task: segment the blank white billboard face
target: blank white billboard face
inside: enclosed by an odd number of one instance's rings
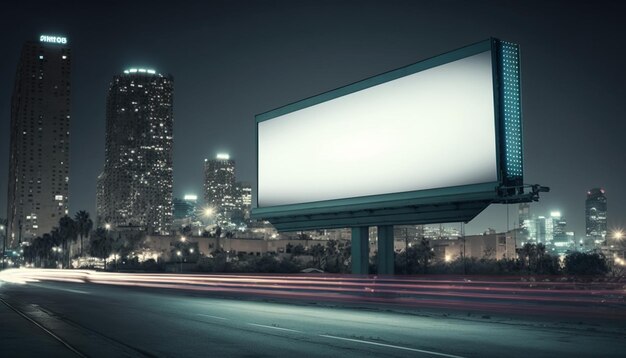
[[[493,182],[497,182],[496,137],[491,52],[487,51],[482,53],[429,69],[258,123],[258,208],[294,204]]]

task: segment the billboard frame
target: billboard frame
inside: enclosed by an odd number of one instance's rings
[[[257,163],[256,184],[259,192],[259,152],[258,147],[259,123],[356,92],[491,50],[496,164],[497,181],[467,185],[392,193],[263,207],[258,208],[259,194],[255,198],[255,207],[252,211],[252,218],[268,220],[279,230],[284,231],[376,225],[389,225],[468,221],[493,202],[509,202],[509,198],[523,194],[523,172],[520,77],[519,64],[519,47],[512,43],[492,38],[356,82],[256,115],[255,134]],[[531,201],[530,197],[513,200]]]

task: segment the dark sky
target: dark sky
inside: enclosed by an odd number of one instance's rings
[[[255,170],[254,115],[309,96],[436,55],[492,36],[520,44],[522,53],[522,85],[526,182],[550,186],[552,190],[530,209],[540,215],[559,208],[569,221],[569,229],[584,235],[584,199],[588,188],[601,186],[607,189],[609,228],[626,227],[626,141],[626,89],[626,22],[622,20],[626,7],[619,2],[528,1],[196,1],[147,2],[131,1],[8,1],[4,2],[0,18],[3,48],[0,58],[0,128],[3,135],[0,145],[0,216],[5,216],[11,91],[21,46],[24,41],[38,38],[40,33],[66,35],[73,51],[70,192],[70,212],[84,209],[95,212],[95,179],[103,167],[104,147],[105,100],[110,78],[130,66],[151,67],[175,77],[174,195],[190,192],[201,194],[203,159],[214,156],[217,151],[228,151],[237,161],[237,178],[253,182]],[[466,227],[469,234],[491,227],[506,229],[506,205],[493,205]],[[515,205],[510,207],[510,222],[517,218]]]

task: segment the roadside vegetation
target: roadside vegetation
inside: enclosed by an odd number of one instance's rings
[[[89,257],[99,260],[100,265],[81,263],[82,268],[103,268],[111,270],[159,272],[172,271],[227,273],[296,273],[304,270],[331,273],[351,273],[351,248],[349,242],[330,240],[325,245],[319,244],[308,246],[288,244],[284,253],[253,254],[230,252],[218,249],[207,255],[201,254],[196,242],[174,242],[170,248],[169,261],[164,261],[161,256],[140,260],[138,253],[143,249],[144,233],[114,237],[104,228],[94,228],[88,212],[80,211],[74,217],[64,216],[59,221],[59,225],[51,232],[34,239],[30,245],[24,246],[24,262],[33,267],[64,268],[71,267],[72,258]],[[600,252],[573,252],[563,256],[550,255],[543,244],[527,244],[517,250],[517,257],[496,260],[486,253],[484,258],[461,257],[445,260],[437,258],[429,240],[423,239],[395,255],[395,272],[400,275],[437,274],[462,275],[485,275],[624,278],[626,274],[625,268],[614,263]],[[370,273],[376,273],[376,252],[370,259]]]

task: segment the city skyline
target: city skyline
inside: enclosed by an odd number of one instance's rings
[[[591,7],[575,4],[564,9],[556,3],[528,6],[516,5],[500,6],[485,1],[472,6],[456,3],[455,7],[465,7],[490,25],[469,31],[463,22],[455,22],[444,30],[431,20],[421,18],[423,25],[411,23],[408,15],[423,16],[422,12],[440,13],[445,6],[431,4],[411,5],[404,2],[363,2],[338,4],[323,2],[290,4],[284,3],[215,3],[211,5],[187,4],[170,15],[179,23],[193,12],[214,12],[195,29],[169,33],[158,26],[159,18],[142,24],[154,34],[150,39],[113,29],[107,34],[86,29],[85,19],[102,9],[103,17],[114,9],[56,8],[57,18],[48,17],[48,11],[32,10],[35,15],[8,40],[6,55],[1,61],[3,76],[9,79],[0,90],[0,109],[4,112],[3,128],[8,128],[7,96],[19,52],[10,49],[43,33],[62,33],[73,46],[75,94],[73,104],[70,186],[70,213],[84,209],[94,213],[95,184],[103,159],[105,94],[110,77],[131,65],[153,65],[156,70],[168,70],[177,80],[174,150],[174,195],[179,196],[186,192],[202,193],[202,159],[227,150],[237,160],[240,179],[254,183],[254,115],[303,98],[495,35],[519,43],[522,51],[526,176],[527,184],[540,183],[551,187],[553,191],[542,196],[540,203],[531,205],[531,213],[561,210],[578,236],[585,233],[584,204],[587,190],[601,186],[607,191],[609,231],[625,225],[625,169],[620,164],[620,133],[626,132],[623,122],[617,121],[623,91],[618,85],[624,77],[617,60],[625,48],[611,38],[618,32],[617,11]],[[502,205],[493,205],[466,227],[467,234],[481,232],[488,227],[506,229],[506,208]],[[538,29],[510,26],[506,20],[516,20],[511,8],[535,19]],[[601,48],[606,40],[618,53],[615,57],[598,59],[586,54],[586,48]],[[2,171],[0,188],[6,188],[7,147],[0,150]],[[437,41],[419,32],[420,26],[435,28],[442,32]],[[371,32],[365,31],[369,22],[380,15],[386,26]],[[603,21],[590,19],[581,25],[578,20],[586,10],[603,17]],[[303,37],[314,46],[304,46],[284,28],[301,31]],[[133,8],[140,6],[131,3],[129,13],[116,15],[122,23],[131,23]],[[509,208],[509,228],[515,227],[517,206]],[[318,33],[315,23],[321,20],[329,21],[330,27]],[[357,5],[362,13],[353,20],[345,21]],[[249,33],[253,25],[265,25],[259,35]],[[184,52],[190,54],[182,61],[173,54]],[[193,47],[205,39],[210,46]],[[0,203],[4,201],[6,190],[1,189]],[[159,14],[159,4],[149,11]],[[563,29],[550,29],[553,22]],[[13,22],[7,19],[2,26],[10,26]],[[234,19],[231,24],[219,16]],[[573,40],[564,35],[574,32]],[[595,68],[597,60],[604,66]],[[465,17],[457,13],[453,19]]]

